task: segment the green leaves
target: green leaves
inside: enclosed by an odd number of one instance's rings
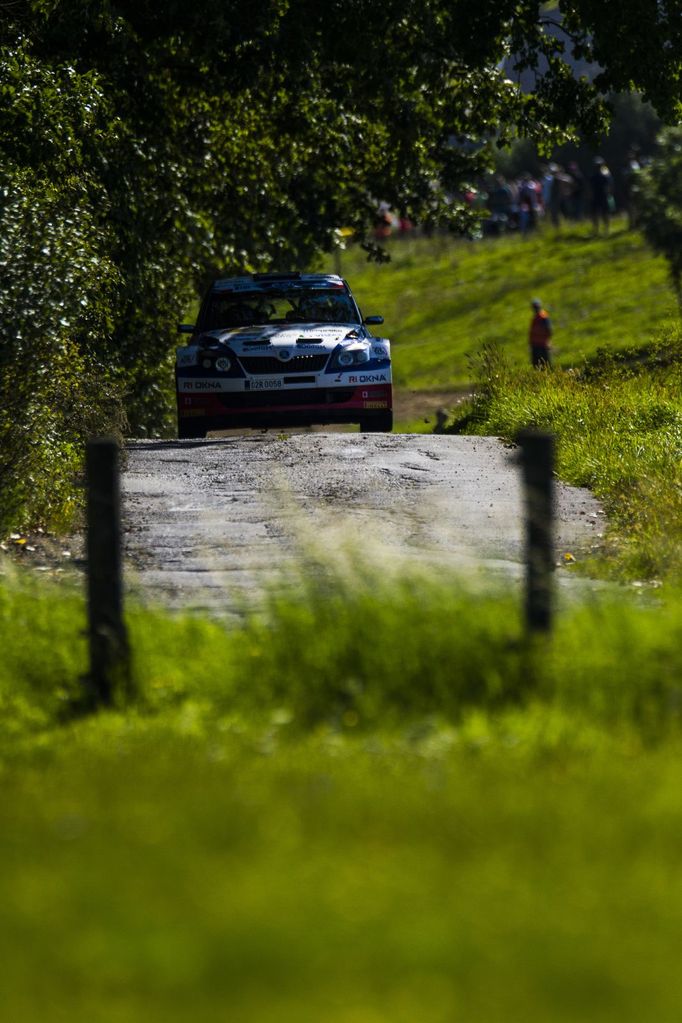
[[[662,253],[667,259],[673,284],[682,309],[682,127],[666,129],[660,137],[658,154],[649,166],[635,176],[633,187],[638,218],[647,241],[657,251]]]
[[[682,18],[672,0],[562,0],[559,11],[531,0],[331,0],[323,6],[313,0],[205,0],[199,5],[126,0],[94,5],[85,0],[30,0],[6,9],[0,31],[0,167],[6,195],[0,299],[7,309],[4,365],[18,375],[29,351],[47,372],[62,338],[89,365],[104,364],[124,391],[132,431],[154,435],[171,429],[174,326],[212,275],[310,265],[336,246],[340,228],[367,243],[380,199],[417,222],[466,229],[460,189],[490,163],[493,144],[523,135],[549,146],[580,131],[600,131],[607,115],[600,93],[635,82],[667,116],[676,114],[682,97]],[[575,56],[599,63],[596,81],[578,80],[570,62]],[[534,91],[522,92],[515,79],[525,70],[533,71]]]
[[[98,213],[107,209],[106,195],[96,177],[96,159],[108,130],[106,105],[95,75],[81,76],[71,68],[49,69],[32,58],[24,47],[0,50],[0,88],[5,101],[0,110],[4,154],[0,171],[0,303],[3,331],[0,359],[0,533],[29,522],[66,523],[76,504],[75,476],[79,469],[82,444],[89,433],[122,428],[120,386],[105,352],[113,330],[120,277],[111,257],[114,235]]]

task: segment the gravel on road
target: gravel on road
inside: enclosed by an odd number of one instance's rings
[[[125,545],[128,586],[145,600],[179,609],[201,608],[230,615],[259,601],[266,586],[285,579],[311,545],[332,550],[348,539],[361,556],[389,558],[393,565],[403,560],[429,567],[518,579],[522,574],[523,544],[522,496],[515,449],[493,438],[422,434],[376,434],[305,432],[288,434],[268,433],[245,434],[204,441],[134,441],[129,443],[123,480]],[[588,491],[558,484],[557,491],[556,559],[569,552],[574,558],[598,544],[604,524],[601,507]]]

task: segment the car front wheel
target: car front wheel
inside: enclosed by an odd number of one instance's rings
[[[178,423],[178,439],[201,439],[206,437],[206,423],[202,420],[185,420],[181,419]]]
[[[393,429],[393,412],[391,411],[371,416],[364,417],[360,422],[360,429],[362,433],[369,432],[391,433]]]

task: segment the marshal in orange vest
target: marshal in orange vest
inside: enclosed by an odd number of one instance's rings
[[[534,314],[530,325],[529,336],[532,364],[536,366],[543,362],[549,365],[550,359],[550,340],[552,336],[552,325],[548,314],[543,308],[539,300],[534,300],[531,304]]]

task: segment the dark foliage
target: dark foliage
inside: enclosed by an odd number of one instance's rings
[[[337,244],[340,227],[366,240],[380,198],[418,222],[466,226],[457,191],[490,160],[490,145],[516,136],[559,141],[579,130],[597,131],[605,122],[604,92],[637,86],[666,118],[678,115],[682,82],[679,72],[682,32],[677,5],[639,1],[565,0],[562,33],[546,34],[544,6],[531,0],[385,0],[332,0],[328,3],[242,0],[154,3],[150,0],[24,0],[3,5],[0,29],[0,189],[0,295],[3,311],[0,478],[4,528],[28,517],[48,520],[67,512],[74,494],[67,481],[79,459],[83,439],[90,431],[120,428],[124,411],[135,434],[158,434],[171,429],[171,375],[174,324],[212,274],[308,265]],[[571,49],[604,68],[596,84],[575,80],[562,56]],[[536,88],[526,95],[506,79],[502,59],[512,53],[519,69],[536,70]],[[51,486],[52,474],[63,474],[64,488]],[[39,497],[38,474],[52,497]],[[656,61],[635,58],[642,53],[656,53]]]

